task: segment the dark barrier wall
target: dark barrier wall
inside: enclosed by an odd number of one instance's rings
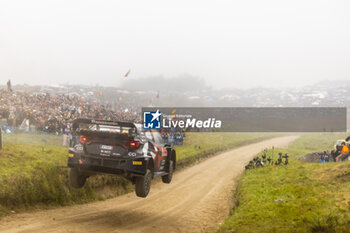
[[[192,131],[200,131],[237,132],[345,132],[347,128],[347,109],[344,107],[316,107],[298,108],[294,107],[290,108],[273,107],[265,108],[231,108],[227,107],[213,108],[159,108],[154,107],[150,108],[142,108],[143,117],[145,112],[154,112],[158,110],[162,114],[159,119],[161,123],[161,128],[177,128],[184,125],[184,129]],[[198,121],[205,121],[209,127],[202,127],[203,123],[192,124]],[[212,127],[214,124],[219,125],[218,121],[221,121],[221,127]],[[180,121],[185,122],[181,125]]]

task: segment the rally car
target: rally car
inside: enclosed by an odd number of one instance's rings
[[[143,129],[142,125],[134,123],[124,122],[84,119],[80,118],[73,121],[72,128],[72,133],[75,138],[79,138],[79,142],[69,149],[68,164],[70,168],[70,179],[71,185],[75,188],[79,188],[83,187],[88,177],[98,173],[106,173],[119,175],[124,177],[131,181],[135,186],[136,195],[140,197],[146,197],[149,193],[152,178],[161,177],[164,183],[170,183],[176,166],[176,152],[170,145],[164,144],[161,135],[158,131]]]

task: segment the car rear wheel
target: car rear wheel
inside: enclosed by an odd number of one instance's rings
[[[139,197],[147,197],[148,194],[150,190],[152,176],[151,171],[150,169],[147,169],[146,174],[143,176],[136,177],[135,187],[136,195]]]
[[[76,188],[80,188],[84,186],[87,177],[83,175],[79,172],[77,168],[71,168],[70,171],[70,182],[72,186],[72,187]]]
[[[169,165],[168,174],[164,176],[162,176],[162,181],[165,183],[170,183],[172,179],[174,168],[174,161],[172,160],[170,160]]]

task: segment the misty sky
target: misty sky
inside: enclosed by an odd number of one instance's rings
[[[324,80],[350,79],[350,0],[303,0],[283,1],[279,0],[211,1],[160,1],[102,1],[61,1],[40,0],[34,1],[0,0],[0,81],[3,85],[10,78],[14,84],[54,84],[61,83],[118,86],[125,73],[131,68],[130,78],[140,78],[162,75],[169,78],[183,74],[188,74],[202,78],[209,84],[216,88],[261,86],[268,87],[292,87]]]

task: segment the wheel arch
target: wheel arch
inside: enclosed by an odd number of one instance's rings
[[[176,151],[173,149],[171,149],[170,158],[171,161],[172,159],[174,166],[173,168],[175,171],[176,167]]]
[[[147,168],[151,170],[152,176],[153,178],[155,168],[154,165],[155,167],[154,163],[153,158],[151,158],[148,160],[147,167]]]

